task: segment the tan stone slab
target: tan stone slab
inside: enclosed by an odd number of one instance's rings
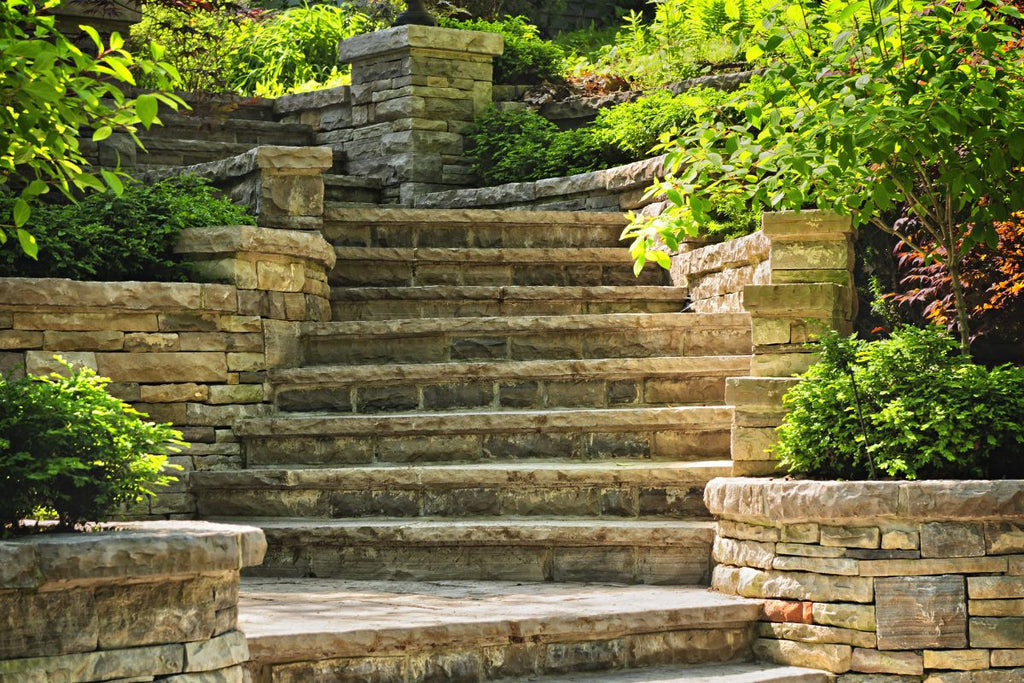
[[[820,544],[824,546],[874,549],[879,548],[881,535],[880,529],[873,527],[828,526],[824,525],[821,528]]]
[[[784,623],[760,623],[759,632],[763,637],[812,643],[826,643],[850,645],[861,648],[874,648],[876,644],[876,638],[874,634],[863,631],[810,624]]]
[[[920,546],[922,558],[976,557],[986,555],[986,539],[983,525],[979,523],[958,523],[945,522],[922,524],[920,531]]]
[[[602,226],[624,228],[628,222],[620,212],[533,211],[511,211],[499,209],[420,209],[396,207],[367,207],[363,208],[330,208],[325,214],[325,219],[335,223],[350,223],[360,225],[413,225],[417,226],[439,224],[443,226],[464,224],[475,225],[488,225],[537,226],[549,229],[555,226],[579,226],[583,228]]]
[[[680,407],[674,408],[612,409],[439,413],[422,413],[414,415],[374,416],[334,416],[328,415],[267,418],[247,421],[237,426],[237,434],[242,437],[269,434],[280,436],[317,434],[323,436],[352,434],[435,434],[506,433],[544,429],[551,432],[574,431],[599,427],[602,432],[634,431],[644,429],[656,431],[713,430],[729,425],[732,410],[724,407]]]
[[[810,544],[817,544],[820,539],[820,525],[813,522],[804,522],[806,523],[787,524],[782,527],[782,541],[789,543]]]
[[[121,354],[101,353],[97,354],[97,370],[102,375],[121,382],[160,383],[185,382],[224,382],[227,376],[227,366],[225,354],[213,352],[180,352],[178,353],[155,353]]]
[[[78,312],[71,313],[28,312],[15,312],[13,316],[14,329],[31,330],[81,331],[154,331],[158,330],[157,317],[155,313]]]
[[[1024,667],[1024,649],[1004,649],[1002,650],[992,650],[990,654],[990,662],[992,667]]]
[[[316,263],[328,270],[334,267],[335,257],[333,248],[320,234],[303,231],[261,228],[252,226],[199,227],[182,231],[175,249],[176,253],[194,255],[231,254],[278,255]]]
[[[874,580],[878,640],[879,648],[886,650],[944,649],[962,649],[967,647],[967,610],[964,577],[957,575],[923,577],[907,576],[880,578]]]
[[[114,351],[123,349],[125,333],[118,331],[106,331],[102,330],[79,332],[67,332],[48,330],[43,333],[43,348],[50,351]]]
[[[1024,640],[1024,618],[1012,617],[971,617],[970,622],[970,647],[975,648],[987,648],[1010,649],[1017,648]]]
[[[865,560],[860,562],[860,575],[867,577],[876,576],[880,577],[891,576],[920,576],[950,574],[1003,573],[1007,571],[1007,557],[979,557],[973,558],[929,559],[913,560]]]
[[[796,556],[780,556],[775,558],[772,564],[773,569],[784,571],[805,571],[826,574],[858,576],[858,560],[843,558],[804,557]]]
[[[616,671],[600,672],[601,683],[707,683],[712,680],[716,683],[832,683],[833,677],[825,672],[806,668],[757,663],[730,663],[724,664]],[[541,683],[592,683],[595,679],[595,672],[547,677],[530,677]]]
[[[2,330],[0,333],[0,350],[33,349],[38,349],[44,347],[44,336],[42,332],[29,330]]]
[[[99,308],[120,309],[127,311],[150,310],[186,310],[202,307],[202,285],[186,283],[133,282],[91,282],[51,278],[4,278],[0,284],[0,303],[39,309],[45,307],[82,309],[87,308]]]
[[[741,568],[719,565],[713,570],[712,587],[725,592],[755,598],[772,598],[818,602],[840,601],[845,602],[870,603],[874,594],[871,580],[858,577],[832,576],[798,572],[764,571],[752,568]]]
[[[767,542],[777,542],[780,537],[780,531],[777,527],[769,526],[747,524],[742,522],[736,522],[728,520],[720,520],[718,523],[718,535],[722,537]]]
[[[50,683],[54,681],[105,681],[115,679],[134,679],[148,676],[173,674],[181,671],[183,660],[183,646],[179,644],[82,653],[47,657],[0,660],[0,683]]]
[[[971,616],[1010,617],[1024,617],[1024,599],[986,599],[980,600],[970,599],[968,605],[968,611]]]
[[[994,555],[1020,553],[1024,552],[1024,524],[1008,521],[1006,522],[992,522],[985,524],[986,550],[987,554]]]
[[[803,210],[798,212],[790,211],[765,212],[762,217],[762,230],[773,240],[783,240],[788,238],[805,239],[809,236],[815,236],[839,238],[854,234],[850,217],[837,215],[833,212],[824,210]]]
[[[798,543],[778,543],[776,547],[776,552],[780,555],[788,555],[812,558],[841,558],[844,554],[846,549],[839,547],[829,547],[812,544]]]
[[[924,675],[924,660],[921,654],[906,652],[886,652],[873,649],[855,648],[852,655],[851,668],[854,671],[870,673],[885,673],[909,675]]]
[[[510,636],[537,642],[612,639],[633,632],[650,632],[650,623],[661,623],[665,630],[703,629],[749,623],[756,619],[761,607],[756,602],[718,595],[702,589],[574,584],[442,581],[429,583],[267,579],[245,579],[240,600],[240,629],[246,633],[254,662],[281,661],[427,650],[452,644],[464,648],[508,643]]]
[[[968,577],[967,581],[969,597],[973,600],[998,600],[1010,598],[1024,598],[1024,577],[1012,576],[993,576],[989,577]]]
[[[931,670],[981,670],[988,669],[990,665],[990,654],[988,650],[975,649],[973,650],[925,650],[923,654],[924,660],[924,668]],[[1015,664],[1008,664],[1009,667]]]
[[[811,643],[804,643],[786,640],[759,638],[754,643],[753,651],[756,657],[779,663],[824,670],[835,673],[843,673],[850,669],[853,649],[848,645]]]
[[[848,629],[871,632],[876,631],[876,622],[875,607],[871,605],[864,605],[821,603],[814,603],[812,610],[814,623]]]
[[[774,544],[752,541],[747,541],[716,537],[713,548],[712,557],[717,563],[742,567],[753,567],[761,569],[771,569],[775,558]]]
[[[883,531],[881,539],[881,548],[884,550],[917,550],[920,546],[920,541],[919,532],[911,531],[892,530],[890,531]]]
[[[185,659],[183,668],[185,672],[198,672],[211,671],[245,663],[249,658],[249,651],[245,635],[241,631],[233,630],[208,640],[185,643],[184,647]]]
[[[926,678],[923,683],[1024,683],[1024,668],[1017,668],[1013,669],[1005,668],[1003,669],[993,669],[985,671],[951,672],[933,672]]]
[[[857,520],[857,526],[871,526],[860,520],[896,516],[899,511],[899,482],[778,481],[765,483],[766,514],[779,523],[830,521]],[[876,542],[871,547],[879,547]]]
[[[984,520],[1019,519],[1024,512],[1024,485],[1021,481],[1009,480],[987,481],[922,481],[906,486],[907,504],[906,512],[910,518],[934,521]]]

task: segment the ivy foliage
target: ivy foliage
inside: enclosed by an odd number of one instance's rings
[[[19,521],[40,509],[55,512],[61,527],[68,529],[79,523],[105,520],[121,506],[134,504],[151,495],[153,488],[174,481],[165,472],[166,456],[183,446],[182,436],[168,424],[160,425],[145,421],[145,416],[105,391],[108,381],[87,368],[71,370],[67,365],[66,375],[33,376],[13,381],[0,375],[0,537],[17,531]]]
[[[889,339],[870,342],[829,332],[821,338],[822,357],[783,398],[789,412],[779,431],[780,440],[774,447],[782,466],[794,474],[816,478],[854,479],[985,478],[1024,476],[1024,458],[1019,457],[1024,440],[1024,369],[1007,365],[989,369],[960,354],[957,341],[935,325],[922,329],[908,326],[897,328]]]
[[[24,252],[35,257],[39,247],[27,225],[35,199],[55,188],[66,195],[88,190],[121,192],[124,176],[114,171],[90,172],[80,146],[80,136],[90,128],[93,141],[102,141],[116,130],[128,133],[137,144],[136,125],[148,128],[159,121],[158,110],[160,104],[176,109],[184,104],[178,97],[160,92],[149,92],[130,99],[120,88],[136,85],[136,73],[144,74],[157,88],[170,88],[178,75],[171,64],[161,61],[162,50],[151,44],[135,58],[123,49],[123,40],[117,33],[111,35],[109,45],[104,45],[95,29],[86,25],[81,27],[94,43],[95,56],[80,49],[55,28],[55,17],[47,11],[60,4],[59,0],[46,0],[38,4],[28,0],[4,0],[0,5],[0,116],[0,189],[9,189],[15,198],[0,216],[0,244],[7,242],[9,232],[16,235]]]
[[[91,195],[75,204],[41,205],[35,210],[26,226],[35,236],[41,246],[37,261],[16,250],[0,250],[0,277],[58,277],[82,280],[120,281],[128,280],[179,281],[188,279],[189,271],[172,252],[182,229],[198,227],[254,224],[254,219],[242,209],[221,196],[202,178],[180,177],[148,185],[132,183],[119,195],[109,192]],[[0,211],[7,209],[16,199],[0,197]]]
[[[638,270],[665,244],[675,250],[684,236],[696,234],[709,219],[710,193],[741,204],[754,203],[771,210],[817,207],[853,216],[856,225],[871,224],[895,236],[950,269],[963,351],[967,352],[970,330],[959,274],[960,260],[975,242],[996,242],[995,223],[1024,205],[1024,135],[1024,50],[1020,49],[1021,32],[1010,23],[1023,17],[1013,5],[972,0],[950,4],[911,0],[883,0],[879,2],[792,4],[766,16],[767,36],[747,50],[747,58],[770,61],[764,79],[773,86],[765,103],[748,100],[748,93],[739,93],[733,105],[745,113],[742,123],[716,116],[712,109],[670,146],[670,174],[650,191],[667,195],[674,207],[657,219],[636,218],[626,233]],[[918,223],[912,226],[887,220],[905,205]]]

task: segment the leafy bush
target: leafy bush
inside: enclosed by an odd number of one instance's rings
[[[504,39],[504,53],[494,60],[494,83],[499,84],[533,84],[545,81],[560,80],[565,67],[565,53],[558,45],[540,38],[537,27],[529,23],[525,17],[520,16],[512,17],[508,16],[498,21],[441,19],[441,26],[472,31],[481,31],[501,34]]]
[[[186,89],[192,92],[204,91],[233,92],[241,95],[273,97],[313,86],[339,83],[343,74],[337,62],[337,41],[379,27],[366,16],[348,5],[317,4],[272,11],[240,12],[230,6],[205,11],[188,8],[146,7],[143,20],[132,29],[133,44],[144,45],[155,42],[167,48],[167,58],[181,73]]]
[[[1004,365],[989,370],[960,354],[957,341],[935,326],[923,329],[906,326],[897,329],[889,339],[871,342],[829,334],[821,339],[822,358],[783,399],[790,411],[779,430],[780,440],[775,449],[783,466],[795,474],[819,478],[868,479],[887,477],[911,479],[1019,476],[1024,473],[1024,461],[1018,451],[1024,443],[1024,369]]]
[[[163,474],[167,454],[183,445],[180,433],[165,425],[146,422],[143,415],[105,391],[108,381],[88,369],[76,369],[67,376],[29,377],[11,382],[0,375],[0,536],[16,531],[19,521],[40,508],[55,511],[61,527],[70,528],[82,522],[103,520],[120,506],[133,504],[152,494],[152,487],[167,484],[174,479]]]
[[[640,159],[650,155],[662,136],[681,129],[693,122],[695,110],[724,105],[732,97],[723,91],[707,88],[695,88],[677,96],[665,90],[657,90],[630,103],[622,104],[602,110],[593,125],[594,134],[597,139],[622,151],[631,159]]]
[[[184,103],[177,97],[158,92],[141,94],[135,98],[126,97],[120,87],[136,85],[132,69],[147,76],[156,88],[171,88],[175,75],[171,66],[160,61],[160,50],[148,45],[140,57],[133,57],[122,49],[123,41],[115,32],[105,47],[95,29],[83,27],[95,47],[95,56],[82,50],[55,28],[55,18],[48,12],[60,2],[47,0],[37,5],[26,0],[3,0],[0,8],[0,189],[14,188],[18,195],[0,214],[0,244],[5,243],[12,227],[24,252],[35,255],[37,247],[30,230],[24,227],[36,198],[54,188],[69,196],[76,191],[112,189],[119,192],[122,182],[117,173],[107,170],[92,175],[80,148],[80,136],[84,128],[93,128],[92,139],[98,141],[110,136],[115,129],[126,131],[136,143],[136,123],[147,127],[156,122],[159,103],[175,109]]]
[[[27,227],[36,237],[41,248],[37,261],[15,250],[0,251],[0,277],[64,277],[83,280],[127,280],[170,281],[187,279],[187,268],[178,262],[173,252],[180,231],[187,228],[223,225],[255,224],[253,218],[215,192],[204,179],[185,176],[148,185],[130,184],[119,197],[111,193],[91,195],[74,205],[44,205],[35,210]],[[14,199],[0,197],[0,211],[5,209]]]

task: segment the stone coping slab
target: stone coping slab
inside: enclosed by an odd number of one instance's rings
[[[635,632],[674,629],[704,629],[749,622],[760,615],[760,602],[719,595],[700,588],[450,581],[436,582],[371,582],[327,580],[243,579],[239,608],[241,628],[246,632],[253,661],[292,661],[401,652],[447,646],[456,641],[460,646],[508,643],[511,638],[536,642],[586,638],[597,640]]]
[[[144,182],[153,182],[183,175],[191,175],[220,180],[243,177],[257,170],[265,169],[291,175],[319,175],[328,169],[333,165],[333,150],[329,147],[297,147],[264,145],[255,147],[243,153],[221,160],[192,165],[147,171],[140,176]]]
[[[503,53],[504,40],[500,35],[492,33],[416,25],[406,25],[359,35],[340,41],[338,48],[339,62],[343,64],[416,48],[464,53],[472,55],[497,56]]]
[[[55,278],[25,278],[0,278],[0,305],[34,308],[72,306],[79,310],[89,308],[136,310],[165,310],[169,309],[225,311],[232,312],[237,311],[236,288],[229,285],[186,283],[142,282],[89,282]]]
[[[775,479],[769,478],[724,478],[712,480],[705,490],[705,502],[711,514],[727,519],[771,525],[823,521],[854,521],[865,525],[872,520],[932,521],[1024,519],[1024,480],[853,481],[849,482]]]
[[[250,226],[223,226],[185,229],[181,233],[174,253],[195,255],[233,254],[239,252],[248,252],[286,256],[309,260],[321,264],[328,270],[334,267],[336,259],[334,249],[320,234],[303,231],[263,228]]]
[[[833,683],[835,678],[826,672],[805,668],[756,663],[729,663],[713,665],[631,670],[602,673],[600,680],[604,683]],[[538,683],[592,683],[595,679],[593,673],[586,673],[534,678],[529,679]],[[884,679],[874,683],[887,683]]]
[[[261,563],[267,547],[262,531],[254,527],[191,521],[105,523],[98,531],[87,533],[45,533],[0,541],[0,590],[13,589],[49,590],[78,584],[103,582],[120,583],[126,580],[238,570]]]

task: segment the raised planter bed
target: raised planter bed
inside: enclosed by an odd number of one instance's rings
[[[157,680],[178,683],[241,682],[248,649],[244,635],[236,629],[239,575],[241,567],[259,565],[267,547],[261,529],[196,522],[149,522],[113,525],[94,533],[37,535],[0,542],[0,683],[40,683],[58,681]]]
[[[1024,481],[825,482],[751,478],[714,479],[706,488],[705,503],[720,520],[714,552],[713,588],[724,593],[766,599],[755,652],[763,659],[829,670],[840,675],[838,683],[871,680],[941,683],[992,683],[1024,680]],[[867,678],[864,674],[884,674],[892,678]]]

